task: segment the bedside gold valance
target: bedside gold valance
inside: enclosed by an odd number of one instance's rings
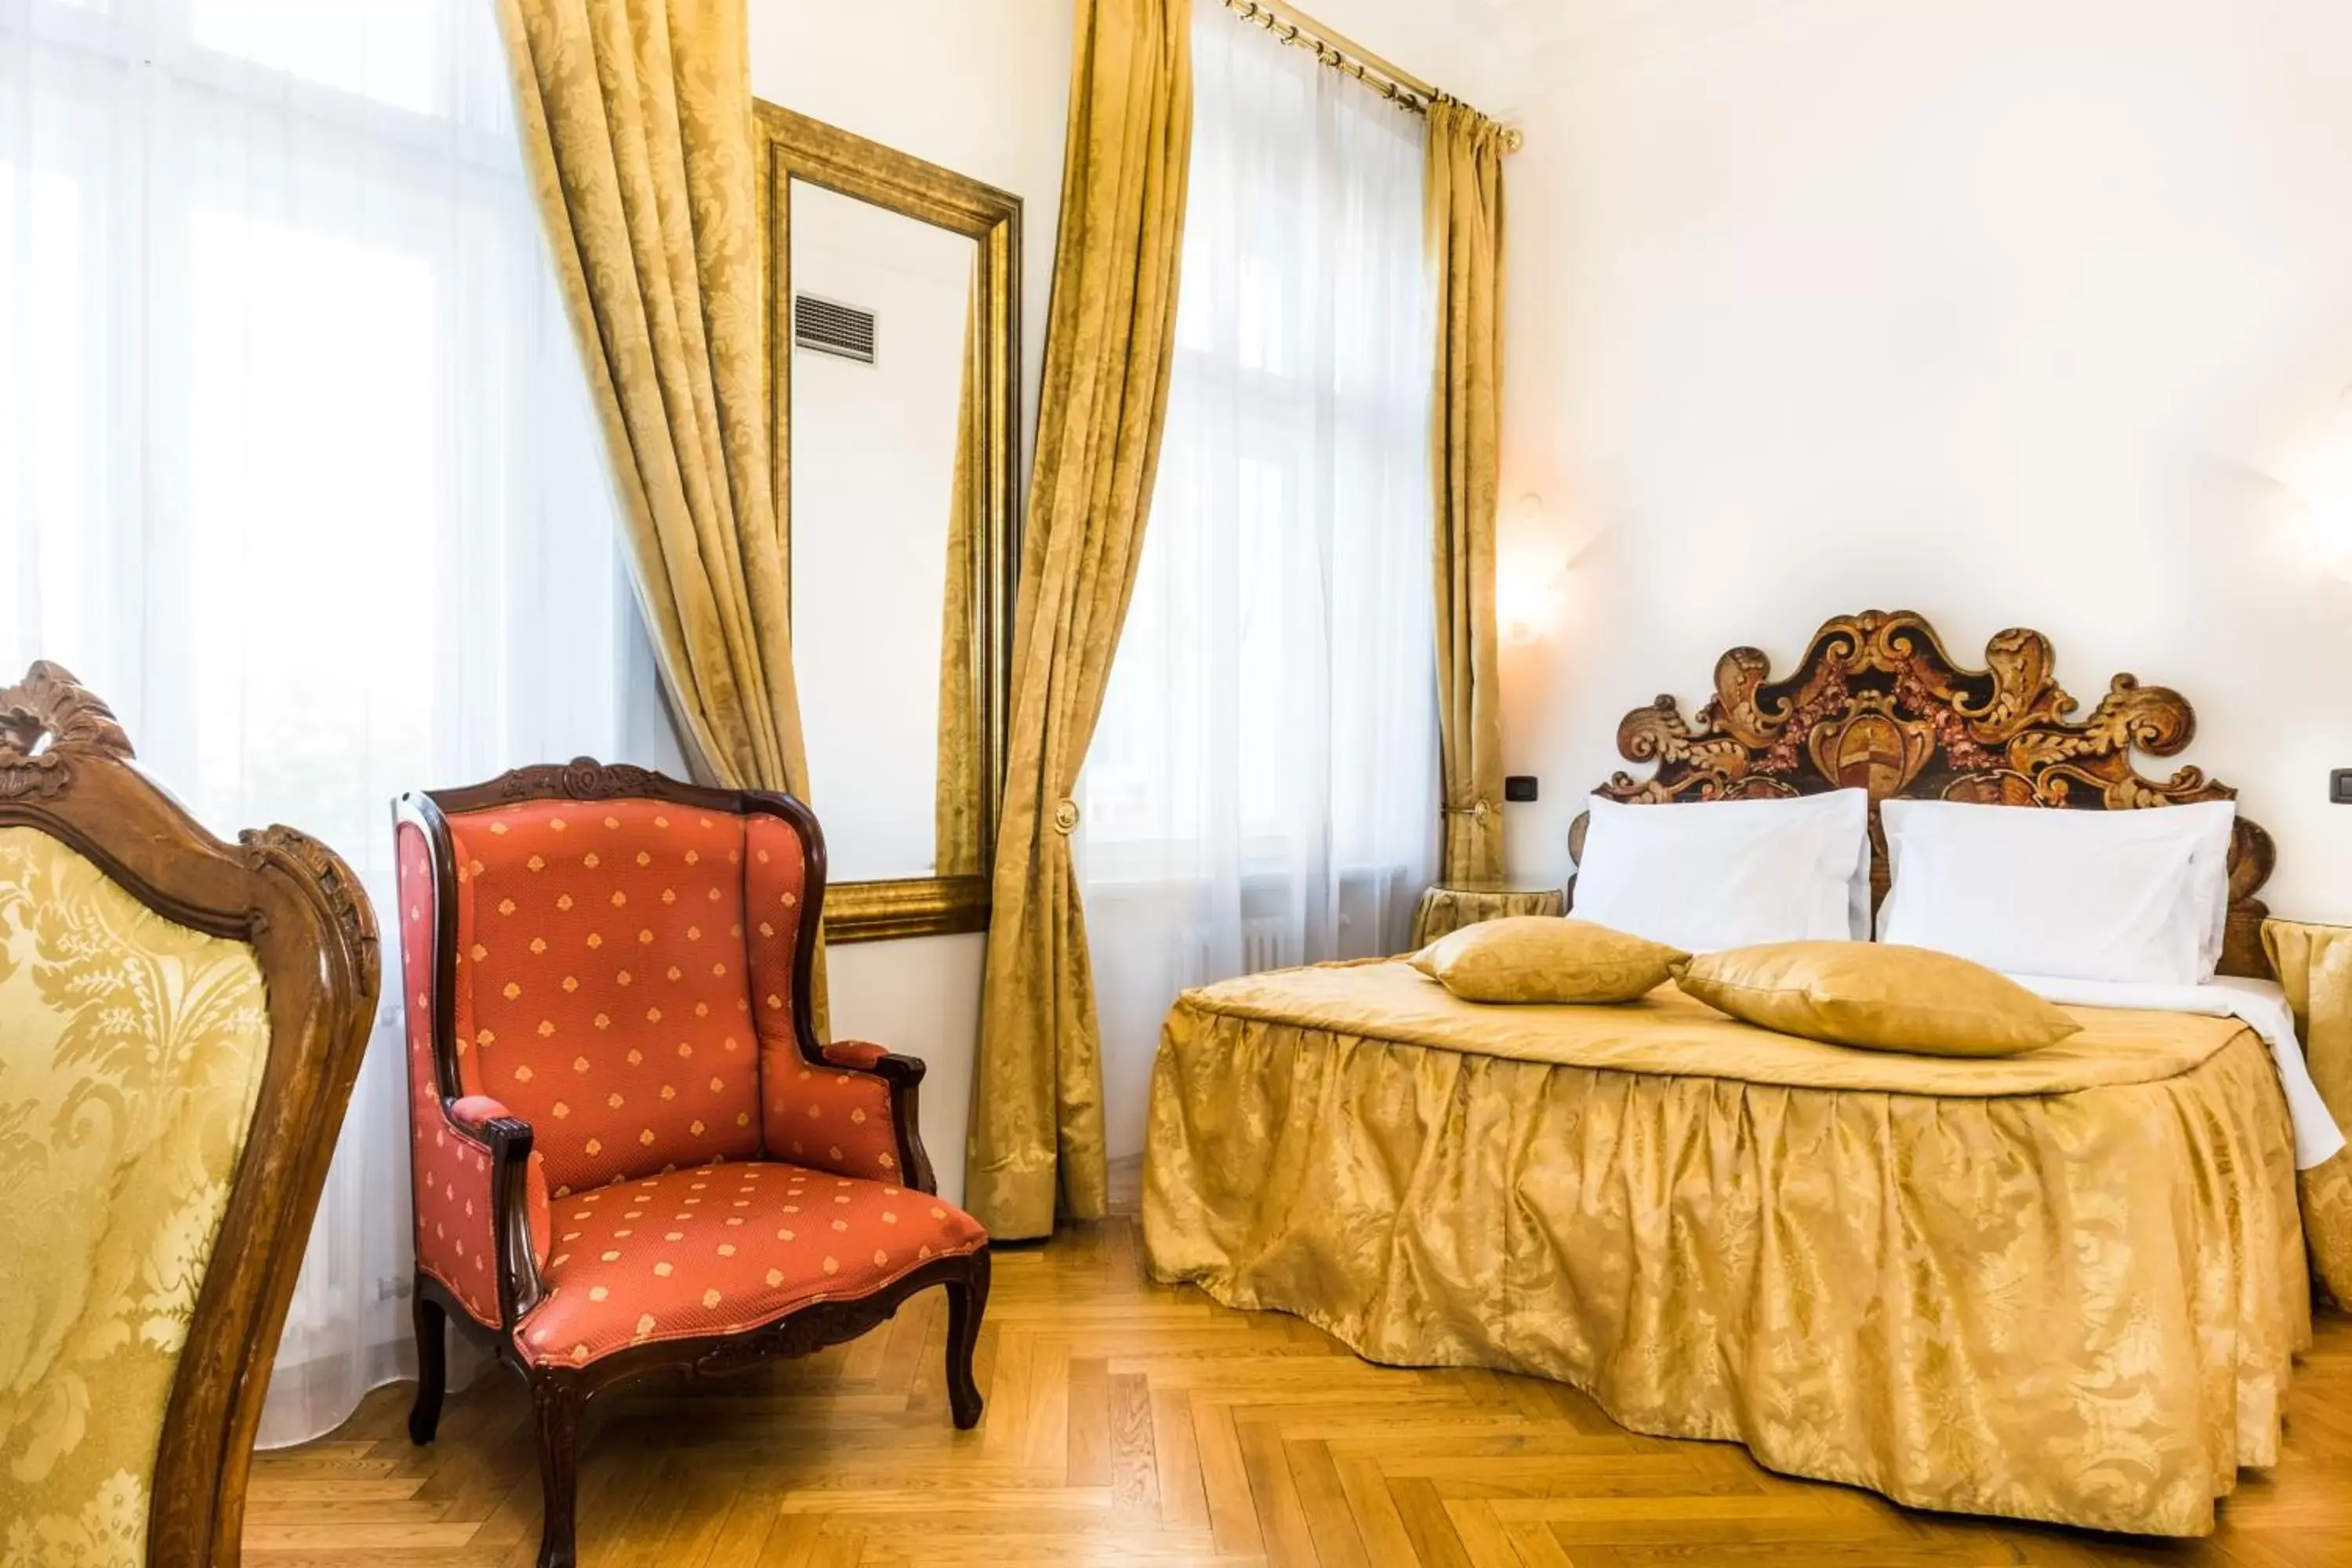
[[[2315,1086],[2339,1124],[2352,1127],[2352,927],[2271,920],[2263,925],[2263,942],[2294,1014],[2298,1033]],[[2321,1165],[2299,1174],[2305,1235],[2315,1278],[2338,1305],[2352,1305],[2352,1151],[2345,1151]]]

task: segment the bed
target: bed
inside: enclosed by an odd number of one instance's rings
[[[1168,1018],[1155,1067],[1142,1208],[1149,1263],[1159,1279],[1195,1282],[1226,1305],[1297,1313],[1378,1363],[1490,1367],[1568,1381],[1637,1432],[1742,1442],[1775,1470],[1871,1488],[1908,1505],[2162,1535],[2203,1534],[2242,1468],[2274,1463],[2292,1358],[2310,1338],[2310,1289],[2290,1118],[2270,1047],[2239,1018],[2075,1007],[2083,1033],[2045,1050],[1994,1062],[1853,1052],[1738,1025],[1664,986],[1626,1007],[1492,1007],[1460,1002],[1401,963],[1372,961],[1255,975],[1186,994]],[[2194,731],[2179,695],[2120,676],[2087,717],[2053,680],[2049,640],[2021,629],[1993,638],[1982,670],[1957,667],[1920,616],[1871,612],[1825,624],[1785,681],[1754,648],[1727,653],[1696,725],[1666,697],[1624,720],[1619,749],[1653,776],[1615,775],[1601,794],[1654,803],[1867,786],[1873,793],[2055,807],[2126,810],[2231,795],[2194,768],[2144,778],[2132,753],[2176,754]],[[2269,837],[2242,817],[2233,847],[2228,973],[2263,973],[2261,886],[2273,861]]]

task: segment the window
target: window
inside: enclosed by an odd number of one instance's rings
[[[401,790],[475,780],[518,763],[658,741],[662,726],[614,541],[604,458],[516,151],[493,8],[478,0],[20,0],[0,15],[0,649],[11,680],[32,657],[56,658],[115,705],[147,765],[215,832],[282,820],[342,852],[388,909],[391,797]],[[264,1438],[292,1439],[331,1426],[368,1386],[401,1373],[409,1271],[396,951],[387,943],[384,1015],[354,1100],[287,1331]]]
[[[1279,964],[1396,951],[1408,938],[1412,905],[1433,867],[1439,824],[1432,566],[1433,286],[1423,242],[1424,121],[1216,6],[1194,14],[1194,136],[1171,409],[1136,590],[1080,789],[1082,872],[1102,1016],[1112,1152],[1140,1148],[1144,1080],[1161,1015],[1183,986]]]

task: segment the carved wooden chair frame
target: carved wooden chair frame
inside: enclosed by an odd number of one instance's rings
[[[161,1568],[204,1568],[239,1561],[246,1484],[270,1370],[342,1117],[373,1026],[380,976],[374,915],[355,877],[333,851],[288,826],[245,831],[234,846],[214,837],[135,763],[131,742],[107,705],[59,665],[39,660],[18,684],[0,689],[0,827],[30,826],[63,842],[142,904],[179,925],[249,946],[264,981],[271,1040],[252,1120],[180,1358],[155,1459],[148,1519],[147,1563]]]
[[[937,1285],[948,1291],[947,1387],[953,1422],[961,1430],[976,1426],[983,1410],[972,1363],[991,1279],[990,1248],[934,1259],[866,1297],[806,1305],[749,1331],[649,1343],[618,1351],[580,1367],[527,1363],[514,1347],[515,1330],[545,1289],[529,1239],[527,1173],[534,1132],[519,1118],[499,1118],[481,1125],[491,1160],[500,1324],[493,1330],[477,1321],[441,1281],[418,1269],[413,1308],[419,1352],[419,1387],[408,1426],[413,1442],[427,1445],[436,1434],[446,1385],[445,1323],[453,1320],[523,1378],[532,1399],[544,1504],[540,1568],[568,1568],[575,1560],[576,1471],[582,1413],[591,1398],[622,1385],[666,1376],[690,1382],[746,1372],[772,1360],[804,1356],[862,1335],[892,1318],[908,1299]],[[436,977],[431,1035],[436,1087],[444,1114],[456,1126],[453,1107],[462,1092],[456,1045],[457,865],[447,816],[536,799],[647,799],[741,816],[768,815],[789,823],[807,848],[807,867],[792,982],[793,1026],[802,1059],[836,1069],[845,1065],[824,1055],[813,1022],[813,973],[824,900],[826,862],[823,830],[806,805],[782,793],[725,790],[684,783],[652,771],[582,757],[567,764],[522,767],[480,785],[405,794],[395,802],[395,825],[416,826],[423,835],[433,880]],[[888,1053],[865,1068],[888,1084],[899,1168],[909,1189],[936,1194],[936,1179],[918,1129],[919,1087],[927,1067],[920,1058]]]
[[[1982,670],[1958,666],[1924,616],[1910,611],[1867,611],[1829,619],[1813,635],[1790,678],[1769,679],[1770,659],[1756,647],[1733,647],[1717,662],[1714,693],[1691,723],[1671,694],[1628,713],[1618,727],[1618,751],[1630,762],[1657,763],[1647,780],[1619,772],[1594,793],[1634,804],[1769,797],[1864,786],[1872,795],[1873,903],[1885,895],[1889,871],[1875,804],[1891,796],[2073,809],[2133,809],[2235,797],[2237,792],[2191,765],[2158,781],[2138,773],[2133,752],[2172,757],[2195,738],[2195,714],[2179,692],[2118,673],[2089,716],[2074,719],[2079,704],[2054,680],[2053,644],[2039,631],[2011,627],[1990,639]],[[2275,865],[2275,847],[2267,831],[2241,815],[2231,845],[2229,922],[2222,973],[2269,975],[2260,930],[2267,910],[2256,896]],[[1588,816],[1580,814],[1570,829],[1570,854],[1580,860]]]

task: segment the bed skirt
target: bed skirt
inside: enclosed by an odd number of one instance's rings
[[[1378,1363],[1495,1368],[1570,1383],[1638,1433],[1741,1442],[1772,1470],[1870,1488],[1909,1506],[2169,1536],[2206,1533],[2242,1468],[2273,1464],[2292,1356],[2310,1342],[2310,1300],[2288,1128],[2273,1068],[2250,1031],[2172,1077],[2059,1094],[1979,1098],[1803,1088],[1517,1060],[1220,1010],[1213,991],[1189,994],[1168,1017],[1155,1067],[1142,1210],[1149,1262],[1159,1279],[1196,1283],[1227,1306],[1296,1313]]]

